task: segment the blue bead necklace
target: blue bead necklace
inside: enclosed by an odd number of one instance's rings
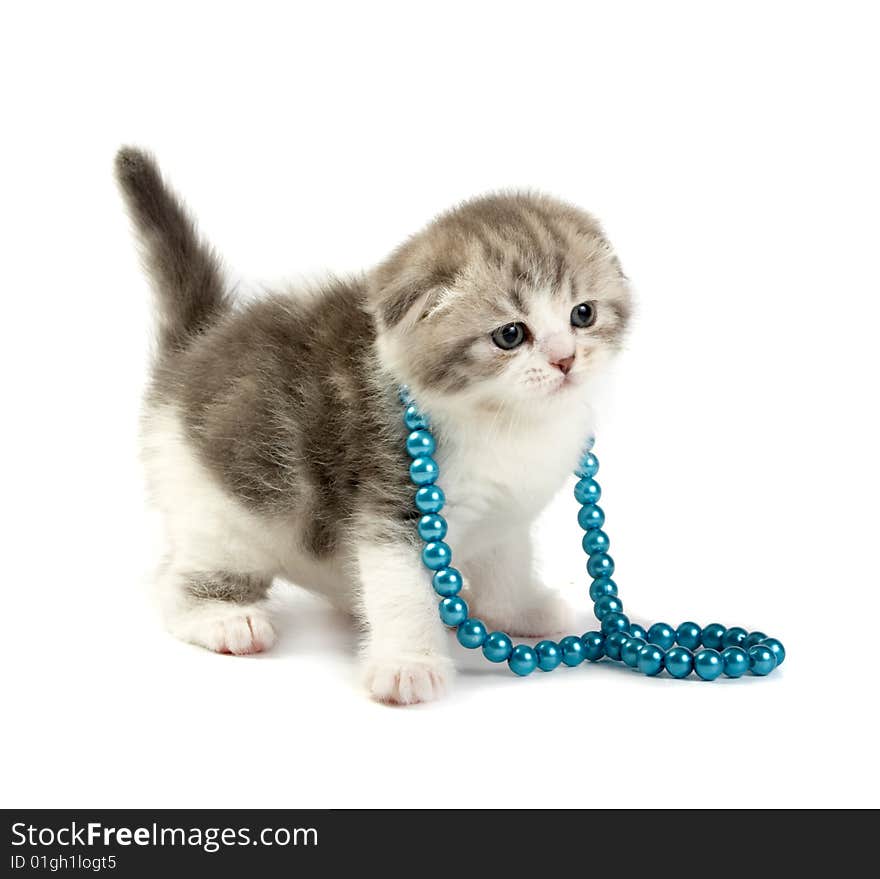
[[[588,557],[587,570],[592,580],[589,592],[601,630],[563,637],[559,642],[543,640],[533,647],[525,644],[514,645],[510,637],[502,632],[489,633],[483,621],[469,617],[467,604],[459,595],[463,584],[460,572],[452,566],[452,548],[444,541],[448,525],[441,514],[446,495],[438,485],[439,467],[433,456],[437,446],[426,416],[420,411],[405,386],[399,391],[407,430],[406,449],[411,459],[410,479],[417,488],[414,501],[419,512],[418,533],[423,542],[422,561],[433,574],[433,588],[440,597],[439,612],[443,624],[456,629],[458,641],[467,649],[481,648],[486,660],[497,663],[506,661],[513,672],[523,677],[537,669],[550,672],[563,664],[572,668],[585,660],[595,662],[606,657],[653,677],[665,670],[672,678],[687,678],[692,672],[707,682],[724,675],[737,679],[747,672],[759,676],[767,675],[785,660],[785,649],[778,639],[736,626],[729,628],[715,622],[704,627],[688,621],[675,628],[659,621],[646,629],[626,617],[612,576],[616,566],[608,551],[611,541],[603,529],[605,515],[598,503],[602,492],[595,478],[600,464],[592,452],[593,440],[589,440],[575,475],[579,478],[573,493],[580,506],[577,519],[585,533],[581,544]]]

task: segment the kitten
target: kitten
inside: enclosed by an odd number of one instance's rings
[[[545,196],[519,193],[489,195],[463,204],[436,219],[365,276],[327,280],[315,295],[280,292],[249,304],[233,303],[219,263],[146,154],[126,147],[117,155],[116,174],[141,243],[159,307],[158,351],[145,405],[143,445],[151,493],[166,519],[169,553],[156,585],[167,628],[180,638],[222,653],[247,654],[269,649],[276,637],[264,600],[274,577],[282,576],[357,614],[364,624],[363,670],[366,688],[380,702],[415,703],[438,697],[454,671],[428,572],[421,563],[398,385],[406,383],[431,420],[447,503],[443,511],[471,613],[494,629],[525,637],[561,631],[569,625],[569,607],[535,579],[529,526],[573,469],[591,429],[591,398],[608,361],[620,347],[632,306],[627,281],[598,223],[582,211]]]

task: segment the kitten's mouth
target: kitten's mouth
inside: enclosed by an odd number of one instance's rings
[[[574,386],[576,382],[571,373],[561,377],[561,378],[551,390],[550,395],[557,395]]]

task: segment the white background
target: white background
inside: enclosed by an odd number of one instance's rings
[[[876,23],[858,3],[464,3],[179,4],[30,4],[5,13],[0,58],[3,79],[2,200],[4,547],[2,622],[2,806],[877,806],[878,537],[878,157]],[[712,684],[646,678],[605,664],[518,679],[451,644],[462,673],[446,701],[409,710],[376,706],[358,689],[354,634],[344,621],[298,590],[278,590],[280,644],[265,658],[222,657],[173,641],[150,614],[146,582],[160,547],[158,522],[145,513],[135,429],[149,350],[150,301],[111,175],[112,155],[123,141],[152,148],[236,274],[253,282],[321,270],[369,267],[441,208],[495,186],[534,186],[573,200],[602,218],[639,293],[638,318],[603,417],[597,450],[622,598],[635,619],[738,623],[781,636],[790,654],[779,675]],[[549,577],[580,608],[582,628],[592,628],[574,507],[567,486],[539,529]]]

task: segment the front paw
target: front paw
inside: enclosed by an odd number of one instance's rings
[[[540,595],[523,604],[511,604],[508,608],[487,610],[485,616],[481,616],[479,610],[475,610],[474,615],[482,619],[492,629],[501,630],[512,636],[519,637],[536,637],[565,632],[572,632],[576,622],[576,616],[569,604],[555,591],[545,590]]]
[[[430,701],[440,698],[447,689],[453,675],[453,664],[448,657],[433,653],[427,654],[403,653],[391,655],[368,655],[365,661],[364,682],[372,698],[382,703],[406,705]]]

